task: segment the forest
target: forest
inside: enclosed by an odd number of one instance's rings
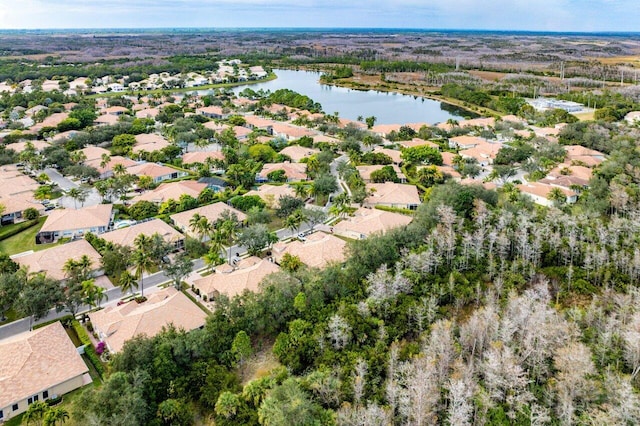
[[[637,376],[640,371],[640,295],[635,284],[640,276],[640,251],[637,247],[640,226],[638,206],[630,204],[603,217],[590,212],[575,216],[554,208],[533,210],[517,196],[449,183],[435,188],[410,225],[370,239],[350,243],[347,263],[328,267],[321,271],[298,268],[266,277],[260,293],[248,293],[231,300],[221,297],[204,329],[187,334],[171,329],[153,338],[137,337],[112,359],[110,375],[102,387],[83,392],[73,419],[83,424],[190,424],[198,419],[213,418],[216,424],[308,425],[469,424],[636,424],[640,419]],[[280,366],[247,381],[247,370],[258,355],[272,352]]]

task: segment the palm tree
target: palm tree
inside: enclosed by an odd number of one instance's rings
[[[221,259],[220,252],[220,250],[216,250],[210,249],[203,257],[203,259],[209,270],[209,272],[213,272],[213,267],[216,266]]]
[[[134,287],[136,290],[138,287],[138,283],[135,276],[127,270],[122,272],[119,278],[118,284],[121,289],[122,293],[125,294],[133,291]]]
[[[140,279],[141,291],[141,296],[144,297],[144,292],[143,273],[150,271],[155,262],[151,257],[149,251],[153,241],[153,237],[150,237],[144,234],[139,234],[134,241],[134,245],[136,249],[133,253],[132,259],[135,269],[135,276]]]
[[[296,185],[294,189],[296,197],[304,199],[308,196],[308,187],[305,185]]]
[[[297,210],[294,212],[286,218],[285,222],[285,226],[292,231],[292,234],[296,232],[297,232],[304,219],[304,217],[301,211]]]
[[[212,224],[208,221],[207,217],[201,215],[197,213],[195,213],[190,220],[189,225],[190,230],[199,235],[201,243],[203,242],[206,235],[207,235],[211,232]]]
[[[43,426],[55,426],[63,424],[70,418],[69,414],[67,410],[61,407],[53,407],[48,409],[44,415],[43,421]]]
[[[122,176],[126,174],[127,173],[126,169],[123,164],[119,164],[121,163],[114,165],[113,171],[116,176]]]
[[[74,206],[76,210],[77,208],[77,201],[80,199],[81,195],[81,190],[77,188],[72,188],[67,191],[67,196],[71,197],[74,201]]]
[[[101,155],[101,158],[100,167],[104,169],[109,163],[111,160],[110,154],[104,153]]]

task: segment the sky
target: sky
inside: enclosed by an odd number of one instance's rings
[[[400,28],[514,30],[531,31],[639,31],[640,1],[636,0],[0,0],[0,29],[99,28],[170,28],[201,27],[222,28],[237,27]]]

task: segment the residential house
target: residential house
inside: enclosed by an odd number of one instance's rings
[[[138,154],[142,152],[151,152],[158,151],[171,145],[169,141],[161,135],[151,133],[153,134],[140,134],[135,136],[136,142],[132,150],[133,154]]]
[[[304,242],[297,239],[287,242],[282,241],[275,244],[272,249],[273,257],[276,263],[280,264],[285,254],[296,256],[307,266],[317,268],[321,268],[330,263],[342,263],[347,259],[344,252],[347,243],[343,240],[330,234],[326,234],[321,232],[317,232],[306,236]]]
[[[22,333],[0,340],[0,410],[0,424],[25,412],[34,401],[43,401],[63,395],[92,382],[86,364],[60,322],[58,321],[44,327]]]
[[[209,107],[196,108],[196,113],[212,119],[225,119],[229,117],[228,113],[224,112],[223,108],[218,106],[207,106]]]
[[[547,206],[553,206],[554,201],[549,198],[553,190],[557,188],[564,194],[566,203],[571,204],[577,202],[577,194],[575,191],[564,188],[541,183],[539,182],[530,182],[526,184],[522,184],[517,186],[521,193],[525,194],[531,197],[536,204]]]
[[[36,153],[40,153],[44,149],[52,145],[48,142],[36,140],[34,141],[29,141],[15,142],[5,146],[6,149],[10,149],[14,151],[19,154],[25,151],[30,144],[35,149]]]
[[[360,208],[352,215],[334,225],[332,229],[334,234],[353,239],[364,239],[373,234],[386,232],[392,229],[408,225],[412,221],[412,217],[403,214],[368,208]]]
[[[260,197],[266,203],[269,208],[275,207],[277,202],[280,198],[284,196],[288,196],[295,197],[295,190],[291,186],[287,185],[278,185],[264,184],[259,186],[258,186],[256,190],[252,190],[246,193],[245,196],[251,196],[256,195]]]
[[[370,195],[365,199],[365,205],[372,206],[383,206],[413,210],[416,210],[420,203],[420,199],[417,188],[413,185],[401,184],[389,182],[383,183],[371,183],[366,185],[367,191]]]
[[[314,143],[325,142],[331,144],[337,144],[341,143],[341,140],[337,138],[332,137],[322,134],[317,134],[319,135],[314,135],[313,138]]]
[[[392,159],[393,164],[397,165],[398,167],[402,162],[401,151],[393,149],[384,148],[377,146],[376,146],[373,151],[375,153],[380,153],[384,154],[388,156]]]
[[[285,155],[290,158],[294,162],[299,163],[303,158],[307,158],[311,156],[320,152],[321,151],[313,148],[309,148],[298,145],[291,145],[284,148],[280,151],[280,154]]]
[[[92,275],[96,277],[103,275],[101,268],[101,255],[85,239],[82,239],[64,244],[55,246],[44,250],[32,252],[26,252],[12,256],[12,259],[21,266],[26,267],[30,273],[46,273],[47,276],[56,280],[63,280],[67,277],[64,268],[64,264],[70,259],[77,261],[86,255],[90,259],[91,263]]]
[[[159,108],[144,108],[144,109],[137,110],[135,114],[136,118],[140,118],[142,119],[147,118],[151,118],[155,119],[158,115],[160,112]]]
[[[127,108],[120,106],[114,106],[106,108],[102,111],[105,114],[111,115],[118,116],[128,113],[129,110]]]
[[[265,130],[269,135],[273,135],[274,131],[273,126],[275,122],[271,120],[264,119],[264,118],[253,115],[244,115],[245,122],[245,126],[253,130]]]
[[[182,155],[182,162],[183,166],[188,167],[192,166],[196,164],[200,164],[204,165],[215,160],[224,161],[224,155],[222,151],[197,151],[193,152],[188,152]],[[212,167],[210,171],[214,173],[217,172],[222,172],[225,170],[217,167]]]
[[[449,148],[455,148],[463,150],[473,148],[478,145],[487,143],[486,139],[474,136],[464,135],[460,136],[449,138]]]
[[[566,151],[566,156],[565,161],[570,162],[576,164],[580,164],[584,165],[588,167],[594,167],[602,163],[605,159],[605,154],[596,150],[591,149],[578,145],[568,145],[563,147]]]
[[[250,257],[240,261],[233,267],[226,265],[216,268],[216,272],[202,278],[195,280],[193,284],[197,292],[207,300],[213,300],[222,293],[230,298],[241,294],[245,291],[258,292],[260,283],[266,276],[279,271],[279,267],[271,261],[254,257]]]
[[[476,160],[482,167],[493,164],[494,159],[496,158],[497,154],[502,147],[502,145],[497,143],[492,143],[484,142],[473,147],[468,149],[464,149],[459,151],[459,155],[465,158],[472,158]]]
[[[47,218],[42,227],[36,236],[36,243],[38,244],[54,242],[61,238],[81,238],[89,232],[96,234],[101,234],[107,231],[113,218],[113,205],[109,204],[100,204],[93,206],[85,207],[78,209],[57,209],[52,211]]]
[[[418,138],[413,138],[412,140],[408,141],[402,141],[398,142],[398,145],[403,148],[410,148],[422,146],[428,146],[432,148],[440,150],[440,146],[437,144],[433,142]]]
[[[127,173],[138,176],[148,176],[152,178],[154,183],[160,183],[167,180],[176,179],[187,176],[189,173],[166,166],[154,163],[146,162],[142,162],[127,168]]]
[[[46,211],[43,205],[35,200],[31,192],[22,193],[9,195],[0,194],[0,203],[4,208],[3,213],[2,211],[0,222],[3,226],[9,224],[14,223],[23,219],[25,210],[30,209],[36,209],[41,216]],[[6,184],[0,179],[0,185]]]
[[[284,162],[280,163],[265,163],[261,171],[257,174],[256,179],[257,182],[268,182],[269,180],[268,176],[271,172],[279,170],[285,171],[284,172],[288,182],[303,181],[307,180],[306,168],[306,164],[302,163],[297,163]]]
[[[137,224],[107,232],[100,236],[105,240],[123,246],[134,248],[135,244],[135,239],[142,234],[148,236],[158,234],[163,238],[165,242],[172,244],[175,250],[182,249],[184,245],[185,236],[179,232],[162,220],[156,218],[137,223]]]
[[[362,166],[355,166],[358,172],[365,183],[371,183],[371,175],[372,173],[381,169],[386,166],[382,165],[366,165]],[[396,173],[399,179],[400,183],[406,183],[406,177],[398,166],[394,164],[390,165]]]
[[[86,160],[95,160],[102,159],[103,155],[109,156],[111,155],[110,151],[100,147],[94,146],[87,146],[79,151],[85,156]]]
[[[235,215],[239,222],[243,222],[247,220],[247,215],[241,211],[234,208],[222,202],[215,203],[203,206],[171,215],[170,217],[175,226],[187,235],[194,237],[198,235],[190,226],[190,222],[194,215],[199,215],[203,217],[206,217],[209,222],[215,222],[222,219],[224,214],[231,214]]]
[[[273,132],[274,136],[283,138],[289,141],[296,140],[306,136],[311,137],[317,133],[307,128],[301,127],[279,122],[275,122],[272,124]]]
[[[150,191],[148,191],[131,199],[129,203],[134,204],[139,201],[148,201],[160,204],[170,199],[179,200],[180,196],[184,194],[197,198],[200,193],[207,187],[207,183],[201,183],[194,181],[181,181],[177,182],[165,183]]]
[[[95,168],[100,174],[99,179],[107,179],[114,176],[114,170],[117,165],[122,165],[125,169],[134,166],[138,164],[138,163],[131,159],[120,156],[110,156],[108,161],[103,165],[104,161],[100,158],[96,159],[88,160],[83,163],[86,165]]]
[[[250,129],[245,127],[239,126],[234,126],[233,129],[234,133],[236,137],[239,141],[243,141],[246,140],[253,131],[253,130]]]
[[[52,114],[44,119],[41,123],[38,123],[34,125],[24,133],[33,134],[37,134],[41,130],[47,128],[51,128],[56,127],[63,121],[69,117],[69,113],[65,112],[57,113]]]
[[[103,126],[114,125],[118,123],[119,121],[119,116],[115,115],[108,114],[104,114],[99,116],[94,120],[94,125],[99,126]]]
[[[104,341],[109,350],[116,353],[122,350],[125,342],[137,336],[142,335],[153,337],[161,332],[163,328],[173,325],[177,329],[182,329],[188,331],[203,327],[208,315],[181,292],[171,286],[157,292],[150,294],[145,302],[139,303],[133,300],[118,306],[111,305],[101,310],[90,313],[89,317],[93,326],[101,341]]]

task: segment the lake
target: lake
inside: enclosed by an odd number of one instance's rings
[[[369,91],[363,91],[321,84],[319,80],[321,73],[306,71],[284,70],[273,70],[279,78],[267,82],[254,84],[247,86],[256,91],[261,89],[273,91],[286,88],[307,96],[321,104],[325,113],[339,112],[339,117],[356,120],[358,116],[366,117],[374,115],[377,119],[376,124],[397,124],[425,122],[431,124],[447,121],[450,117],[457,120],[472,114],[454,106],[430,99],[417,96],[405,95],[391,92]],[[239,86],[233,89],[235,93],[241,92],[246,86]]]

